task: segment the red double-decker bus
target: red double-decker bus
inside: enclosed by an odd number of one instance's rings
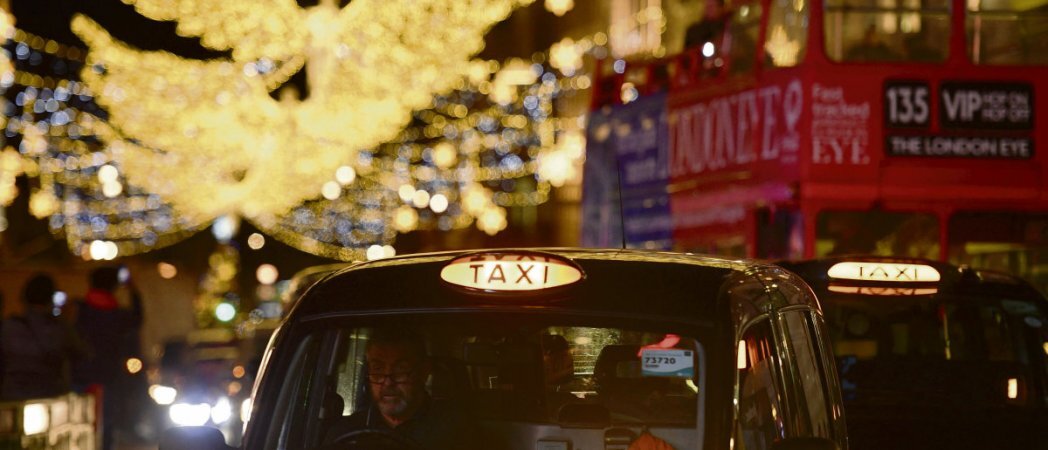
[[[1012,271],[1048,289],[1048,113],[1048,0],[740,0],[727,5],[724,18],[694,26],[690,46],[684,53],[656,61],[605,62],[597,79],[588,142],[586,177],[601,178],[600,167],[618,169],[618,182],[639,177],[644,167],[658,166],[646,180],[664,185],[664,195],[627,188],[622,195],[620,216],[628,245],[753,257],[796,258],[852,253],[923,257]],[[596,220],[609,221],[608,202],[598,191],[609,186],[587,180],[584,187],[583,245],[603,245]],[[638,119],[635,105],[656,94],[664,105],[664,116],[652,113]],[[651,142],[638,146],[643,123],[664,125],[666,133],[647,133]],[[662,226],[665,240],[643,234],[661,226],[643,224],[651,218]],[[646,144],[648,157],[637,159]]]

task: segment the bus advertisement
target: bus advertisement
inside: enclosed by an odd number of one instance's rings
[[[1048,0],[730,0],[721,18],[697,23],[692,29],[716,31],[705,36],[689,31],[689,46],[681,54],[647,61],[602,61],[598,66],[588,133],[583,202],[583,244],[673,249],[745,257],[796,259],[855,253],[920,257],[1003,270],[1023,275],[1043,290],[1048,288],[1048,184],[1048,117],[1037,113],[1048,101]],[[643,178],[643,190],[630,183]]]

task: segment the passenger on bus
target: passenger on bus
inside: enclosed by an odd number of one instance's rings
[[[928,32],[927,27],[923,27],[919,32],[911,34],[905,38],[904,42],[906,53],[906,57],[908,61],[923,62],[939,62],[944,60],[946,55],[943,47],[938,47],[932,43],[932,39],[933,33]]]
[[[347,442],[353,433],[368,430],[374,430],[411,441],[425,448],[454,449],[478,449],[478,428],[461,409],[454,408],[445,402],[434,400],[426,390],[426,382],[431,372],[431,365],[423,339],[411,331],[401,328],[382,328],[374,331],[369,338],[365,351],[367,384],[371,402],[368,407],[336,421],[328,432],[326,442],[331,444]]]
[[[863,38],[859,43],[848,50],[846,56],[846,60],[862,62],[869,61],[894,61],[899,59],[899,55],[886,44],[879,35],[874,24],[870,24],[866,29],[864,33]]]
[[[724,4],[724,0],[706,0],[704,12],[702,18],[687,28],[685,36],[685,48],[700,47],[709,42],[715,46],[719,46],[721,42],[721,38],[726,28],[726,23],[730,15]]]

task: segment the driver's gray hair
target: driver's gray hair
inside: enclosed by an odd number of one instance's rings
[[[374,327],[369,335],[366,350],[377,344],[402,346],[408,349],[420,360],[425,360],[428,355],[424,338],[420,335],[412,330],[402,326]]]

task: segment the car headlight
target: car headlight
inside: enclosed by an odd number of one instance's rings
[[[32,435],[45,432],[49,429],[49,413],[47,404],[35,403],[30,403],[23,406],[23,430],[25,435]]]
[[[171,387],[160,385],[151,385],[148,391],[151,398],[159,405],[168,405],[172,404],[177,396],[177,390]]]
[[[210,414],[211,420],[216,424],[222,424],[229,420],[232,416],[232,406],[230,400],[225,397],[221,397],[211,409]]]
[[[201,426],[206,424],[211,417],[211,406],[205,403],[195,404],[177,403],[170,406],[169,415],[173,423],[180,426]]]

